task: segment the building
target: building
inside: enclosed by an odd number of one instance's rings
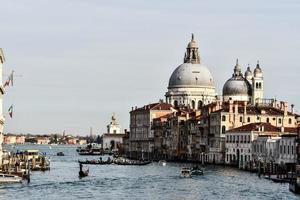
[[[287,102],[264,98],[264,75],[261,67],[258,61],[252,73],[249,64],[246,71],[243,74],[242,69],[237,59],[232,76],[224,83],[223,87],[222,96],[217,96],[212,75],[207,67],[200,62],[199,49],[193,35],[187,46],[183,64],[179,65],[173,72],[169,80],[168,90],[165,94],[167,104],[170,105],[165,112],[158,116],[151,115],[152,107],[157,106],[154,104],[150,104],[141,108],[132,109],[130,113],[130,131],[129,142],[130,156],[136,158],[148,158],[178,160],[204,161],[209,163],[222,164],[237,164],[242,167],[245,167],[245,163],[251,161],[251,143],[255,138],[251,131],[238,137],[244,138],[239,142],[230,142],[231,146],[226,148],[226,132],[231,130],[246,126],[250,124],[267,124],[281,130],[282,126],[285,130],[295,128],[299,124],[300,118],[294,111],[294,106],[292,105],[290,110]],[[225,152],[227,148],[244,152],[237,157],[237,152]],[[269,141],[270,147],[276,142],[272,137]],[[238,149],[237,145],[244,146]]]
[[[129,157],[138,159],[141,158],[145,159],[146,158],[153,158],[154,146],[154,135],[153,130],[151,130],[152,123],[154,119],[167,114],[173,112],[171,104],[166,103],[162,102],[155,103],[149,104],[139,108],[135,107],[130,112],[130,122],[129,145]]]
[[[2,83],[0,86],[0,167],[2,164],[2,159],[3,153],[2,151],[3,135],[4,120],[3,113],[3,101],[4,89]],[[2,78],[3,74],[2,69],[3,71],[3,63],[5,62],[5,58],[1,47],[0,50],[0,83],[4,82],[3,81]]]
[[[198,46],[192,34],[192,39],[188,44],[184,58],[184,63],[178,66],[174,71],[171,76],[169,80],[168,90],[165,95],[167,103],[171,104],[175,107],[182,105],[189,107],[193,109],[200,109],[204,105],[208,104],[216,100],[216,93],[212,74],[209,70],[205,65],[201,64],[200,59]]]
[[[267,158],[266,155],[271,157],[275,155],[277,147],[276,141],[285,135],[289,135],[294,132],[295,132],[295,128],[286,128],[286,130],[283,128],[279,128],[270,124],[271,123],[262,122],[264,123],[253,123],[249,124],[236,128],[230,130],[226,132],[226,158],[225,163],[231,165],[235,165],[240,168],[244,168],[249,167],[251,160],[259,160]],[[255,154],[254,159],[252,157],[253,154]],[[256,142],[258,144],[256,147]]]
[[[252,103],[253,104],[263,99],[263,74],[259,64],[258,62],[254,71],[254,76],[248,65],[247,71],[246,71],[244,77],[241,71],[241,68],[237,60],[236,64],[234,68],[234,72],[232,76],[229,80],[227,80],[223,87],[223,100],[226,101],[232,100],[235,101],[247,101]]]
[[[123,138],[125,135],[125,133],[122,133],[121,130],[120,126],[117,121],[115,115],[113,114],[112,118],[111,116],[111,121],[107,126],[107,132],[102,135],[102,147],[104,150],[117,151],[118,151],[119,147],[121,147],[121,144],[123,144]]]
[[[50,138],[48,137],[36,137],[35,140],[36,140],[36,144],[40,144],[43,145],[51,143],[50,142]]]

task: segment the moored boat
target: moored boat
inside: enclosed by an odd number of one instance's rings
[[[9,174],[0,174],[0,183],[20,183],[22,182],[22,178],[18,176]]]

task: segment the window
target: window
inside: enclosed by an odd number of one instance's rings
[[[283,152],[285,155],[286,151],[286,146],[284,144],[283,148]]]
[[[250,135],[248,135],[248,143],[250,143]]]
[[[236,143],[240,142],[239,141],[239,134],[237,137]]]
[[[271,123],[269,121],[269,118],[267,118],[266,121],[267,123]]]
[[[192,105],[192,109],[195,109],[195,101],[193,99],[191,103]]]
[[[199,100],[198,103],[198,109],[201,109],[203,105],[203,102]]]
[[[290,146],[288,144],[287,149],[287,154],[290,154]]]
[[[174,107],[177,108],[178,106],[178,101],[176,99],[174,102]]]
[[[222,133],[224,134],[226,131],[226,126],[222,126]]]
[[[278,120],[279,125],[280,124],[281,124],[282,121],[280,117]]]
[[[247,120],[248,124],[250,121],[250,117],[248,117]]]
[[[292,146],[291,149],[292,152],[291,152],[293,156],[294,152],[294,146]]]
[[[289,124],[292,124],[292,120],[293,119],[289,118]]]
[[[226,116],[224,114],[222,117],[222,121],[226,121]]]
[[[280,145],[280,154],[282,154],[282,145]]]
[[[240,122],[243,122],[243,117],[241,116],[240,118]]]
[[[232,135],[230,135],[229,143],[230,142],[232,142]]]

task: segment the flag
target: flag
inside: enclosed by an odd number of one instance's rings
[[[10,75],[9,75],[7,80],[5,82],[3,86],[4,87],[6,87],[10,85],[10,83],[13,87],[13,77],[14,71],[12,71]]]
[[[13,116],[13,105],[11,105],[8,110],[9,114],[12,119]]]

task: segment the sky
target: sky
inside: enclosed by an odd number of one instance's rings
[[[213,75],[218,94],[221,95],[223,85],[231,76],[237,57],[244,72],[249,64],[253,71],[258,59],[264,74],[265,97],[283,100],[295,105],[296,111],[300,111],[299,79],[300,25],[300,0],[255,0],[249,1],[185,0],[111,0],[107,1],[97,0],[12,0],[8,1],[0,0],[0,46],[3,50],[6,58],[3,68],[5,81],[11,70],[15,70],[14,86],[7,89],[4,99],[5,132],[42,134],[60,133],[64,132],[76,135],[88,135],[91,126],[94,134],[101,134],[106,131],[106,127],[114,111],[122,129],[129,128],[129,112],[133,106],[141,106],[163,99],[168,85],[169,78],[174,69],[182,63],[185,50],[193,32],[198,45],[202,64],[206,65]],[[7,110],[13,103],[14,107],[14,118],[9,118]]]

